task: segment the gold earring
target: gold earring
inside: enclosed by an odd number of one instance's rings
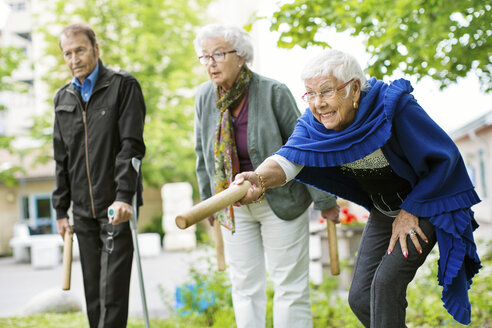
[[[358,104],[356,101],[353,101],[353,109],[356,110],[357,110],[359,105]]]

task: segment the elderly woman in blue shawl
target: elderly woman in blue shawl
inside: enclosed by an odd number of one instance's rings
[[[401,79],[388,84],[373,78],[367,81],[358,63],[352,56],[335,50],[325,52],[307,64],[301,75],[307,89],[303,98],[309,105],[288,141],[277,153],[268,158],[253,172],[244,172],[236,176],[235,184],[248,179],[253,185],[240,204],[247,204],[262,196],[266,189],[284,184],[293,178],[357,203],[370,210],[370,216],[365,228],[358,251],[353,280],[349,295],[349,303],[356,316],[367,327],[405,327],[406,302],[406,288],[437,241],[440,253],[438,283],[443,286],[442,299],[447,310],[461,324],[470,324],[471,311],[467,292],[474,276],[481,267],[472,232],[478,227],[470,207],[480,201],[470,180],[460,153],[451,139],[426,113],[411,94],[413,89],[408,81]]]

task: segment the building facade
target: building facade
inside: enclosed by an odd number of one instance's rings
[[[450,133],[452,138],[458,147],[464,159],[469,174],[480,198],[483,201],[472,208],[475,212],[475,216],[479,222],[492,223],[492,110],[460,128]]]

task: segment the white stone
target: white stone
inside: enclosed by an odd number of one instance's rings
[[[190,250],[196,248],[196,238],[195,233],[196,229],[195,225],[183,230],[176,226],[175,220],[176,216],[183,213],[188,210],[193,206],[192,193],[192,186],[188,183],[171,183],[163,186],[161,190],[161,194],[163,202],[163,229],[165,232],[163,243],[164,249],[169,250]]]
[[[309,276],[312,283],[316,285],[320,285],[322,283],[323,279],[323,267],[321,261],[310,261],[309,264]]]
[[[309,256],[310,260],[317,260],[321,259],[322,254],[321,243],[321,236],[318,234],[311,234],[309,237]]]
[[[46,268],[50,268],[58,265],[61,261],[61,247],[63,243],[61,236],[52,234],[54,235],[35,235],[31,236],[31,265],[35,268],[39,269]]]
[[[17,244],[13,243],[11,245],[13,253],[13,257],[16,262],[26,262],[26,263],[30,261],[30,256],[29,247],[27,246],[21,246]]]
[[[174,233],[165,235],[163,241],[163,248],[169,251],[186,250],[191,250],[196,248],[196,237],[194,233],[188,233],[182,232],[184,233]]]
[[[30,236],[29,229],[27,225],[23,223],[15,223],[13,230],[13,238],[8,241],[13,251],[13,257],[16,262],[30,262],[30,255],[29,251],[30,243]]]
[[[36,295],[28,301],[24,308],[23,313],[25,315],[31,315],[50,312],[55,313],[80,312],[82,309],[81,297],[72,291],[63,291],[60,289],[50,289],[46,291]]]
[[[193,205],[191,184],[184,182],[182,183],[174,183],[166,184],[162,187],[161,194],[163,202],[163,228],[166,233],[176,231],[183,231],[178,227],[176,226],[175,217],[190,209]]]
[[[159,233],[139,233],[138,236],[139,249],[141,257],[153,257],[158,256],[161,252],[161,239]]]

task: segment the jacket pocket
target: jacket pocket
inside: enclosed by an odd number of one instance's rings
[[[70,146],[73,142],[74,136],[76,129],[77,124],[76,105],[74,104],[72,105],[57,105],[55,108],[55,114],[58,122],[60,133],[62,137],[63,141],[66,146]]]
[[[74,112],[76,106],[75,104],[73,105],[59,105],[55,107],[55,112]]]

